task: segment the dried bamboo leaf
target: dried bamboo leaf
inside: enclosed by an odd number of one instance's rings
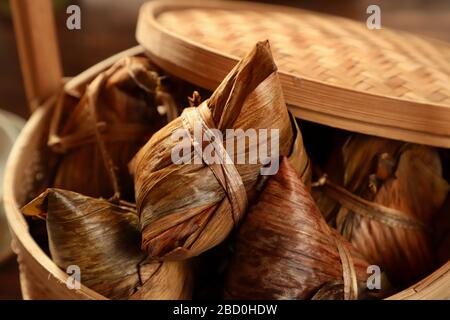
[[[165,259],[182,259],[200,254],[223,241],[244,214],[247,201],[253,199],[260,184],[259,174],[262,164],[210,164],[174,164],[171,159],[171,152],[178,142],[172,139],[172,133],[179,129],[187,129],[193,139],[193,127],[199,123],[205,132],[210,133],[210,129],[215,128],[225,133],[225,129],[279,129],[279,154],[288,156],[292,151],[301,155],[298,161],[299,168],[306,177],[309,173],[308,161],[299,130],[297,140],[283,97],[275,65],[267,42],[260,42],[228,75],[210,98],[196,108],[187,108],[180,117],[170,123],[154,135],[135,157],[130,167],[135,177],[135,188],[137,205],[143,237],[142,248],[152,256]],[[241,141],[246,145],[245,156],[248,160],[249,146],[244,136]],[[192,146],[190,156],[191,160],[197,153]],[[267,146],[269,156],[273,156],[271,147]]]
[[[327,171],[335,176],[342,175],[343,180],[328,179],[330,183],[319,189],[318,204],[324,214],[338,229],[371,263],[379,265],[386,273],[393,284],[402,287],[409,285],[430,273],[435,266],[431,231],[434,217],[444,202],[450,186],[442,176],[442,166],[438,152],[434,148],[360,135],[349,138],[342,151],[343,167],[337,168],[332,160]],[[333,185],[333,181],[342,185],[345,189]]]
[[[336,280],[338,281],[333,281],[326,283],[312,296],[311,300],[343,300],[344,294],[344,286],[343,281],[342,281]]]
[[[107,70],[99,74],[87,87],[79,99],[74,98],[72,93],[62,92],[52,119],[48,145],[55,151],[62,154],[55,176],[53,186],[78,192],[91,196],[109,198],[118,192],[122,192],[122,197],[128,200],[133,200],[133,183],[127,168],[128,162],[153,133],[166,123],[165,116],[160,115],[157,110],[158,105],[165,106],[168,119],[176,117],[176,107],[170,95],[161,88],[158,75],[146,57],[136,56],[122,59]]]
[[[278,173],[269,180],[257,203],[249,211],[237,233],[235,253],[229,271],[225,290],[227,298],[236,299],[353,299],[358,297],[358,284],[365,286],[367,275],[366,271],[368,264],[343,237],[328,226],[307,189],[297,173],[285,158],[283,159]]]
[[[74,192],[58,189],[47,189],[44,193],[25,206],[22,210],[25,215],[41,217],[46,219],[51,256],[54,262],[65,271],[68,266],[75,265],[79,267],[81,272],[81,283],[101,294],[112,299],[124,299],[137,297],[141,299],[188,299],[191,295],[191,279],[190,268],[187,261],[175,262],[148,262],[145,255],[139,248],[140,237],[137,214],[132,207],[115,205],[105,200],[91,198]]]
[[[159,266],[150,276],[144,275],[144,279],[149,278],[142,286],[139,290],[130,297],[131,300],[187,300],[192,298],[192,290],[193,282],[190,261],[169,261],[150,264],[146,266],[158,265]]]

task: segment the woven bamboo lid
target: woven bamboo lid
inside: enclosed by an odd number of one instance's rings
[[[297,117],[323,124],[363,133],[437,146],[450,147],[450,44],[425,39],[403,32],[384,29],[378,30],[368,30],[365,24],[346,19],[286,7],[240,2],[199,2],[157,1],[145,4],[141,9],[137,30],[137,39],[156,63],[166,70],[185,80],[211,90],[215,88],[239,59],[259,40],[269,39],[275,60],[278,66],[286,100],[291,110]]]

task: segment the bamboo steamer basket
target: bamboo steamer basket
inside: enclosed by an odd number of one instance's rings
[[[285,7],[242,2],[205,1],[151,1],[142,6],[137,27],[137,40],[146,50],[149,56],[164,69],[191,83],[211,90],[215,88],[236,63],[257,41],[269,39],[275,62],[278,67],[285,98],[295,116],[309,121],[356,132],[430,145],[450,148],[450,67],[450,44],[434,40],[429,40],[404,32],[385,29],[369,30],[366,25],[352,20]]]
[[[21,60],[29,102],[34,111],[15,144],[8,160],[4,185],[4,199],[7,218],[13,239],[12,246],[18,257],[22,294],[25,299],[106,299],[105,297],[82,285],[80,289],[69,289],[66,285],[69,276],[48,257],[33,239],[20,209],[32,187],[32,181],[42,165],[42,146],[45,142],[55,99],[50,93],[56,92],[61,82],[61,72],[58,55],[54,46],[56,39],[54,35],[54,25],[50,24],[45,34],[53,35],[49,41],[37,41],[38,37],[33,32],[33,23],[21,23],[21,21],[30,21],[31,17],[22,15],[13,6]],[[448,262],[433,273],[418,283],[403,291],[396,294],[388,299],[450,299],[450,262]],[[89,81],[97,74],[122,57],[134,55],[144,52],[144,48],[136,47],[118,54],[100,63],[68,81],[64,89],[69,90]],[[48,55],[53,55],[55,61],[47,59],[29,59],[30,52],[35,52],[26,43],[37,43],[41,46],[47,44],[43,51]],[[40,6],[40,12],[47,12],[46,20],[53,21],[50,12],[50,0],[37,0],[26,4]],[[154,61],[168,71],[181,71],[172,64],[162,60],[160,54]],[[149,8],[160,12],[170,4],[165,2],[144,7],[143,12]],[[36,74],[45,68],[50,68],[49,76],[36,82]],[[167,44],[160,36],[153,39],[157,48],[160,43],[159,54],[165,52],[162,46]],[[237,57],[223,55],[231,61],[221,69],[220,77]],[[215,84],[207,79],[201,86],[206,88]],[[442,140],[448,142],[445,137],[428,144],[441,145]],[[155,54],[145,47],[148,54],[155,59]],[[45,25],[44,21],[40,21],[40,31]],[[138,30],[138,39],[142,34],[142,30]],[[173,72],[182,78],[183,73]],[[216,55],[221,56],[220,52],[213,50]],[[23,0],[15,2],[24,5]],[[219,76],[213,73],[215,79]],[[295,111],[295,105],[290,108]],[[201,49],[208,49],[205,45]],[[179,54],[186,54],[182,50]],[[195,79],[189,79],[195,83]]]

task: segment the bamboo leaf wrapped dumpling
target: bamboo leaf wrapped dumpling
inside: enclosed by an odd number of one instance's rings
[[[278,173],[269,179],[256,204],[250,209],[236,235],[234,255],[228,273],[225,289],[225,297],[229,299],[356,299],[366,295],[366,283],[368,262],[341,236],[327,225],[308,190],[297,173],[287,159],[283,159]]]
[[[395,286],[404,287],[421,279],[432,271],[435,266],[435,258],[432,246],[432,228],[434,219],[447,197],[449,185],[442,175],[442,164],[437,150],[431,147],[407,143],[362,135],[352,135],[342,147],[341,153],[331,159],[326,171],[329,175],[322,186],[315,191],[319,206],[329,222],[333,225],[372,263],[379,265]],[[340,166],[335,164],[341,160]]]
[[[94,199],[74,192],[58,189],[48,189],[28,204],[22,209],[23,214],[45,218],[47,226],[51,256],[54,262],[65,271],[70,266],[75,265],[80,268],[82,284],[111,299],[189,299],[191,295],[191,271],[188,261],[168,262],[147,261],[145,253],[139,249],[140,235],[137,215],[133,208],[126,205],[120,206],[101,199]]]
[[[250,149],[266,147],[268,158],[277,157],[281,154],[295,158],[298,171],[305,176],[309,175],[309,164],[300,132],[291,119],[284,101],[280,84],[268,42],[259,42],[244,59],[239,62],[223,81],[210,98],[197,107],[185,109],[182,115],[157,132],[139,152],[131,163],[130,168],[134,175],[137,211],[139,215],[142,232],[142,248],[152,256],[161,259],[183,259],[198,255],[223,241],[233,228],[242,219],[249,201],[253,199],[261,183],[260,173],[263,163],[237,163],[236,158],[244,154],[246,160],[250,158]],[[245,136],[232,140],[234,144],[245,143],[241,154],[228,152],[234,163],[208,163],[204,158],[206,147],[204,143],[196,139],[195,130],[198,126],[203,136],[214,135],[218,131],[225,134],[227,129],[253,130],[260,132],[260,128],[269,131],[278,129],[279,150],[272,150],[273,145],[266,140],[259,140],[256,144],[246,143]],[[178,130],[183,130],[189,135],[189,150],[188,159],[200,159],[200,162],[186,163],[174,163],[171,154],[178,142],[171,136]],[[223,154],[226,142],[236,138],[224,136],[223,143],[218,143],[218,153]]]
[[[59,188],[70,190],[94,197],[109,198],[120,193],[125,200],[134,201],[132,177],[128,173],[127,165],[130,160],[151,135],[166,123],[166,115],[170,120],[176,116],[176,107],[171,97],[161,85],[159,75],[146,57],[140,56],[132,56],[121,59],[108,69],[100,73],[85,87],[80,87],[74,92],[62,92],[53,115],[48,143],[52,150],[61,155],[56,171],[53,186]],[[163,106],[167,114],[163,116],[157,110],[157,106]]]

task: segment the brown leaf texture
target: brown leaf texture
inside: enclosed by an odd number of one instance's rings
[[[174,164],[171,159],[171,153],[177,142],[170,136],[178,129],[186,129],[192,135],[192,123],[201,125],[204,131],[215,128],[223,132],[227,129],[279,129],[279,153],[286,156],[291,154],[295,158],[298,169],[306,177],[309,173],[309,161],[304,149],[300,131],[294,127],[284,101],[280,84],[268,42],[259,42],[247,56],[236,65],[209,99],[196,108],[186,108],[182,115],[157,132],[139,152],[133,160],[130,170],[134,173],[136,200],[142,231],[142,248],[152,256],[161,259],[183,259],[198,255],[222,242],[242,218],[248,201],[252,202],[262,181],[258,176],[262,164],[218,164],[206,165],[204,161],[200,164]],[[248,160],[249,144],[243,137],[241,142],[245,143],[245,156]],[[266,143],[269,155],[273,156],[270,143],[258,141],[259,144]],[[191,159],[196,154],[192,146]]]
[[[324,214],[331,223],[335,224],[338,229],[366,258],[369,262],[380,266],[386,273],[391,282],[399,287],[404,287],[417,281],[431,272],[436,265],[432,245],[432,231],[433,219],[445,201],[450,186],[442,176],[442,164],[437,150],[431,147],[405,143],[361,135],[355,135],[350,138],[342,149],[342,154],[335,158],[342,158],[343,167],[335,166],[337,159],[331,159],[327,172],[332,176],[329,180],[345,188],[343,192],[338,191],[339,187],[326,186],[319,188],[318,204]],[[346,194],[345,189],[357,197]],[[341,174],[342,180],[335,178]]]
[[[345,291],[358,289],[358,283],[365,285],[367,277],[366,271],[368,264],[345,239],[327,225],[308,190],[300,177],[287,160],[283,159],[278,173],[269,179],[257,202],[249,211],[237,233],[235,253],[228,274],[225,290],[226,299],[344,299]],[[347,266],[347,261],[354,272],[353,277]],[[349,279],[355,287],[344,285]],[[345,271],[350,278],[344,278]],[[350,298],[358,298],[356,294]]]
[[[160,85],[159,76],[146,57],[135,56],[122,59],[105,71],[100,73],[84,88],[78,88],[76,92],[62,92],[53,115],[48,143],[52,150],[62,154],[55,176],[53,186],[82,193],[94,197],[110,198],[120,192],[123,199],[134,201],[133,182],[127,168],[128,162],[153,133],[167,123],[165,116],[160,115],[157,110],[158,105],[165,106],[169,120],[176,117],[176,107],[170,95]]]
[[[25,206],[22,210],[25,215],[41,217],[46,219],[51,256],[54,262],[65,271],[69,265],[77,265],[81,272],[81,283],[99,293],[111,299],[189,299],[191,295],[191,271],[188,261],[172,262],[147,262],[146,255],[139,249],[140,235],[138,227],[138,219],[134,208],[127,206],[118,206],[104,200],[91,198],[74,192],[58,189],[47,189],[44,193]]]

